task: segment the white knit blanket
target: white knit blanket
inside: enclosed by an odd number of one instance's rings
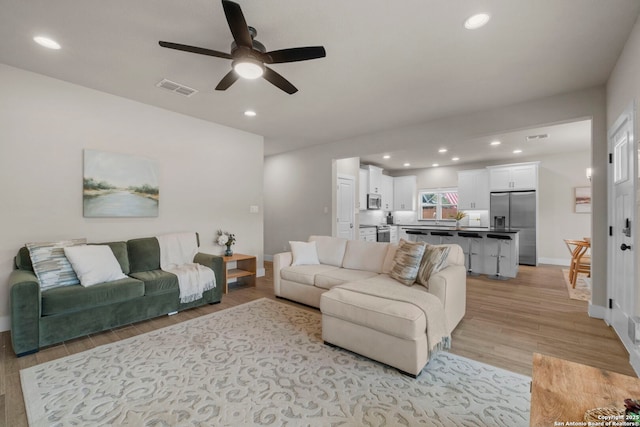
[[[193,262],[195,256],[197,252],[197,242],[196,233],[175,233],[157,236],[160,249],[160,266],[162,270],[176,275],[178,279],[180,294],[180,303],[188,303],[200,299],[205,291],[212,289],[216,286],[215,275],[212,269]]]
[[[426,318],[426,332],[428,344],[429,358],[438,351],[450,348],[450,336],[448,332],[447,324],[443,306],[439,298],[432,294],[403,285],[398,282],[397,287],[383,282],[349,282],[333,288],[334,289],[347,290],[353,292],[375,296],[390,300],[405,302],[413,305],[422,310]]]

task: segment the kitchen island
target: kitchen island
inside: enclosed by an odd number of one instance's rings
[[[400,237],[410,241],[422,241],[432,244],[457,244],[461,246],[465,254],[465,263],[467,270],[473,273],[483,274],[503,278],[513,278],[517,276],[518,270],[519,248],[519,230],[515,229],[495,228],[436,226],[408,225],[400,225]]]

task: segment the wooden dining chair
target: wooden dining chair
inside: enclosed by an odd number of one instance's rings
[[[586,273],[590,278],[591,274],[591,257],[587,253],[590,247],[589,242],[582,240],[577,240],[563,239],[571,255],[571,259],[569,273],[569,281],[574,289],[576,285],[577,279],[579,273]]]

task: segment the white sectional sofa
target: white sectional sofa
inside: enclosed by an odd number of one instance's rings
[[[322,309],[323,338],[326,343],[344,348],[394,367],[405,373],[417,376],[428,361],[434,350],[442,347],[440,341],[448,345],[449,336],[465,314],[466,302],[466,272],[462,248],[457,245],[438,245],[449,247],[446,267],[431,276],[426,286],[415,284],[408,286],[390,277],[398,245],[394,244],[342,239],[326,236],[311,236],[309,242],[315,242],[319,264],[292,265],[293,255],[290,251],[274,255],[274,295]],[[429,330],[435,331],[436,326],[443,330],[437,337],[437,343],[429,334]]]

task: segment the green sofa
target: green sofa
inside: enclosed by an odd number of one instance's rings
[[[41,291],[39,283],[33,269],[28,249],[23,246],[15,258],[15,268],[9,276],[11,304],[11,335],[14,352],[19,356],[37,352],[40,348],[89,334],[206,304],[220,303],[224,286],[222,257],[199,252],[195,257],[195,262],[213,269],[216,277],[216,287],[204,293],[201,299],[186,304],[180,303],[177,275],[160,270],[160,249],[158,241],[155,237],[116,242],[102,243],[109,246],[117,259],[126,278],[85,287],[78,284]]]

